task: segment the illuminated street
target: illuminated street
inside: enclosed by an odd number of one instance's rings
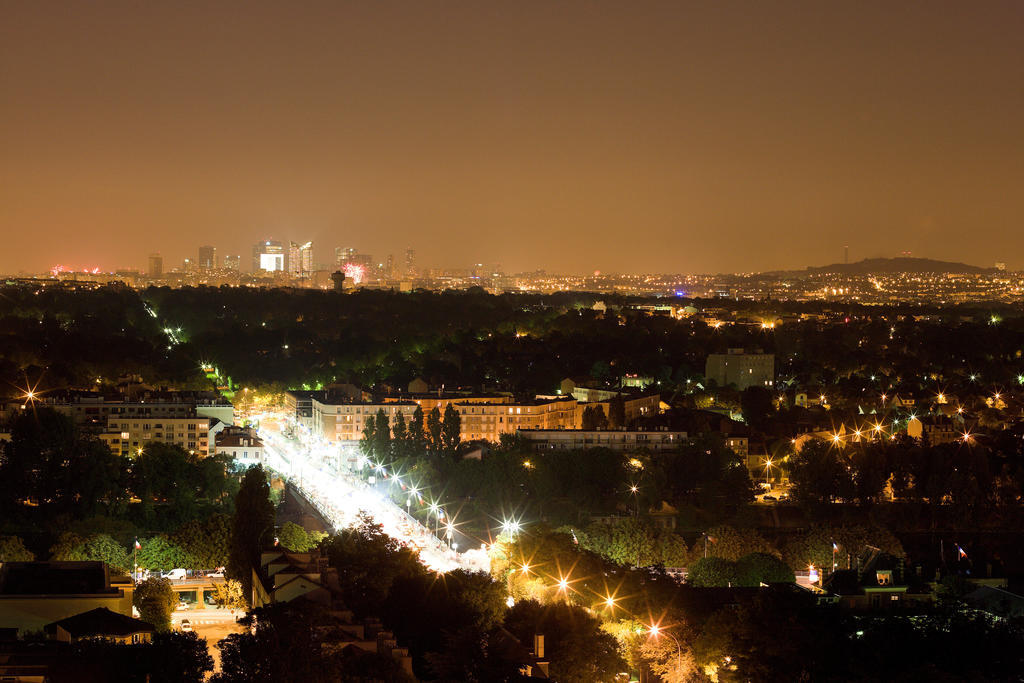
[[[384,476],[383,467],[376,472],[376,484],[369,483],[340,465],[340,455],[337,448],[298,430],[302,438],[287,438],[279,427],[285,422],[281,416],[263,414],[261,418],[259,434],[264,443],[267,466],[284,476],[321,514],[328,523],[337,530],[358,524],[361,516],[368,516],[381,525],[384,532],[406,546],[418,550],[420,560],[429,568],[438,571],[460,569],[489,572],[490,562],[486,551],[478,547],[470,549],[449,548],[446,538],[447,518],[443,509],[433,505],[431,514],[439,517],[438,529],[440,538],[378,491],[374,486],[393,486],[394,478]],[[412,504],[425,505],[424,501],[417,496]]]

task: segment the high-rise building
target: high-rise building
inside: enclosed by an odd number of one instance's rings
[[[225,270],[236,271],[240,270],[240,255],[224,255],[222,265]]]
[[[384,270],[386,270],[384,274],[386,278],[394,278],[395,275],[394,270],[394,257],[392,254],[388,254],[386,258]]]
[[[149,256],[147,273],[149,277],[157,279],[163,277],[163,259],[161,253],[154,253]]]
[[[253,272],[276,272],[285,270],[285,250],[283,244],[278,241],[268,240],[258,243],[253,248],[253,257],[252,268]]]
[[[416,275],[415,250],[411,249],[407,249],[405,253],[405,275],[408,277],[412,277]]]
[[[200,246],[198,252],[198,259],[197,263],[200,270],[207,271],[213,270],[217,268],[216,255],[216,248],[213,246],[206,245],[208,246]]]
[[[358,252],[355,248],[336,247],[335,250],[335,265],[340,267],[349,262],[354,260],[355,257]]]
[[[295,242],[289,242],[287,270],[293,277],[308,277],[312,272],[313,268],[312,241],[303,244],[299,244]]]

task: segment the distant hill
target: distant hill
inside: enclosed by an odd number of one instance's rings
[[[900,258],[878,258],[866,259],[855,263],[843,264],[838,263],[816,267],[809,267],[802,271],[778,271],[782,273],[797,275],[803,274],[832,273],[852,275],[862,275],[876,273],[981,273],[993,272],[994,268],[985,268],[963,263],[942,261],[924,258],[898,257]]]

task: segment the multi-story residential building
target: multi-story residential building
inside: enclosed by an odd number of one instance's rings
[[[105,427],[110,417],[143,418],[178,418],[199,417],[222,422],[230,426],[234,420],[234,406],[214,392],[146,392],[130,399],[118,395],[109,396],[96,392],[81,392],[77,391],[46,396],[41,399],[42,404],[71,417],[77,424]]]
[[[713,380],[719,386],[735,385],[737,389],[742,390],[752,386],[759,386],[769,388],[774,386],[774,354],[753,353],[748,354],[742,349],[729,349],[727,354],[710,354],[707,359],[705,376],[709,381]]]
[[[674,450],[687,441],[687,432],[681,431],[653,430],[593,430],[571,429],[560,430],[536,429],[521,429],[517,432],[520,437],[527,439],[536,450],[574,450],[594,448],[607,448],[620,451],[646,451],[656,452]]]
[[[99,434],[99,438],[107,444],[115,455],[127,456],[139,453],[147,443],[154,442],[176,445],[190,452],[202,456],[210,455],[211,429],[211,418],[194,416],[190,417],[140,417],[110,416],[108,420],[107,429]]]
[[[253,461],[262,462],[264,458],[264,449],[262,440],[250,429],[237,427],[228,427],[216,434],[214,452],[219,455],[228,455],[239,461]]]
[[[368,416],[375,416],[382,409],[392,425],[400,412],[409,423],[418,407],[426,417],[435,406],[442,414],[450,404],[460,415],[462,441],[481,440],[497,442],[502,434],[512,434],[518,429],[571,429],[576,423],[576,400],[568,397],[544,398],[516,403],[511,396],[491,395],[484,396],[432,395],[418,395],[404,398],[390,397],[379,403],[320,397],[311,399],[312,430],[324,438],[336,442],[359,441]]]

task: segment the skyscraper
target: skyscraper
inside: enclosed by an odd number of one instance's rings
[[[416,275],[415,256],[415,250],[411,249],[407,249],[405,253],[405,273],[406,277],[413,277]]]
[[[216,247],[207,245],[199,247],[197,264],[200,270],[205,271],[209,271],[215,269],[217,266],[216,255]]]
[[[289,241],[287,271],[294,277],[308,277],[313,270],[312,241],[301,244]]]
[[[240,255],[225,255],[223,259],[222,265],[225,270],[234,271],[240,271]]]
[[[285,271],[285,252],[283,244],[278,241],[268,240],[258,243],[253,248],[253,257],[252,268],[253,272],[258,272],[263,271],[268,272]]]
[[[163,259],[161,253],[154,253],[149,256],[148,263],[148,272],[149,277],[157,279],[163,277]]]
[[[353,260],[358,251],[355,248],[335,247],[335,265],[340,267]]]

